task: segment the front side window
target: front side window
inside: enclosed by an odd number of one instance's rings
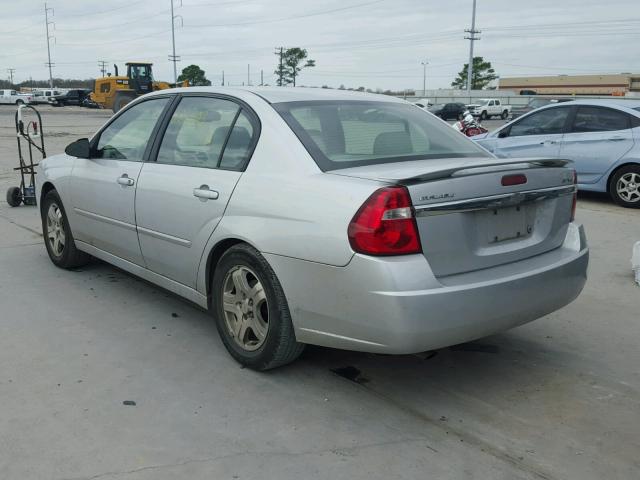
[[[192,167],[237,169],[243,166],[249,151],[249,146],[253,137],[253,128],[238,104],[224,99],[193,97],[184,97],[177,107],[166,130],[157,158],[158,163],[183,165]]]
[[[570,108],[550,108],[527,116],[518,121],[511,126],[509,136],[541,135],[558,134],[563,133],[564,126],[570,111]]]
[[[375,164],[440,158],[487,157],[488,153],[445,123],[410,105],[401,103],[358,101],[312,101],[280,103],[273,105],[298,137],[323,171]]]
[[[142,102],[126,110],[107,126],[100,136],[94,156],[96,158],[115,159],[133,161],[142,161],[148,143],[154,128],[170,98],[160,98]]]
[[[609,108],[587,107],[582,106],[578,108],[572,127],[572,132],[595,132],[608,131],[623,130],[630,127],[627,114]]]

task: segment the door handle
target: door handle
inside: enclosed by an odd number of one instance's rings
[[[123,174],[122,176],[117,179],[117,183],[123,186],[132,186],[136,183],[133,179],[129,178],[127,174]]]
[[[557,143],[557,142],[552,140],[548,140],[546,141],[540,142],[540,145],[553,145]]]
[[[623,137],[613,137],[606,139],[609,141],[622,141],[626,139]]]
[[[201,199],[201,201],[214,200],[219,199],[219,192],[214,190],[209,189],[208,185],[201,185],[200,187],[193,190],[193,195]]]

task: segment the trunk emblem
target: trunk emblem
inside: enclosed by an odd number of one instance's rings
[[[444,199],[450,199],[455,197],[455,193],[444,193],[440,194],[427,195],[420,197],[420,201],[426,201]]]

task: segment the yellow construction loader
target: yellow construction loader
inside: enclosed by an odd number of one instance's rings
[[[120,76],[118,73],[118,67],[114,64],[115,75],[96,79],[94,90],[91,94],[90,99],[102,108],[112,109],[114,113],[118,111],[128,103],[137,97],[153,91],[167,89],[176,86],[165,82],[154,81],[152,73],[152,63],[142,62],[126,62],[127,72],[126,76]],[[178,87],[188,87],[188,80],[177,84]]]

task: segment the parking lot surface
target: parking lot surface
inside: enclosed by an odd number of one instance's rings
[[[640,239],[640,211],[617,208],[605,196],[581,195],[576,218],[585,225],[591,249],[589,280],[582,295],[571,305],[540,320],[502,334],[434,352],[407,356],[374,355],[310,347],[295,364],[263,374],[240,368],[225,351],[209,314],[162,290],[98,261],[73,272],[58,269],[50,263],[43,245],[36,207],[10,208],[4,201],[5,188],[17,184],[17,156],[12,107],[0,108],[0,454],[0,479],[233,479],[270,478],[293,479],[333,478],[456,479],[635,479],[640,469],[640,288],[634,284],[629,260],[633,243]],[[110,117],[110,111],[42,107],[48,154],[60,153],[69,142],[93,132]]]

